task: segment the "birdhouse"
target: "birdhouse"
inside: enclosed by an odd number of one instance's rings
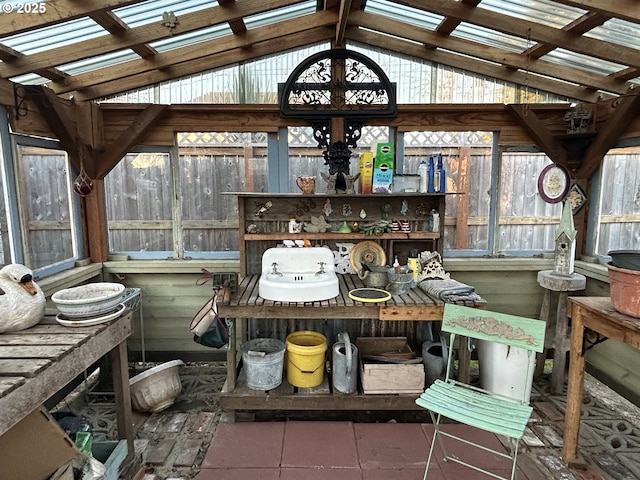
[[[574,226],[572,211],[570,206],[564,201],[561,220],[555,236],[554,265],[554,273],[559,275],[570,276],[574,273],[576,237],[577,233]]]

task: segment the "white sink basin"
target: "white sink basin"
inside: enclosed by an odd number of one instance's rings
[[[329,248],[323,247],[308,247],[306,248],[271,248],[265,251],[262,258],[262,273],[258,283],[260,297],[274,301],[305,302],[326,300],[337,296],[339,292],[338,279],[335,272],[333,252]]]

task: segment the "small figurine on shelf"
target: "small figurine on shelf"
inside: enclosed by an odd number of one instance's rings
[[[397,254],[394,259],[393,266],[395,270],[396,273],[400,273],[400,268],[401,270],[400,264],[398,260]]]
[[[302,222],[297,222],[295,218],[290,218],[288,226],[289,224],[288,231],[290,233],[301,233],[302,229]]]

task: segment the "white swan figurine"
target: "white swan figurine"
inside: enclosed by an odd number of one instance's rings
[[[41,289],[33,280],[33,272],[25,266],[20,264],[9,264],[0,269],[0,333],[13,332],[26,329],[35,325],[44,318],[46,299]]]

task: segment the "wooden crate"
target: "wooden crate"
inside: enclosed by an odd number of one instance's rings
[[[369,355],[378,356],[394,352],[401,356],[409,357],[413,350],[408,346],[406,337],[362,337],[355,340],[359,353],[359,360],[362,386],[364,394],[419,394],[423,392],[425,383],[424,363],[408,364],[382,363],[362,358]]]

